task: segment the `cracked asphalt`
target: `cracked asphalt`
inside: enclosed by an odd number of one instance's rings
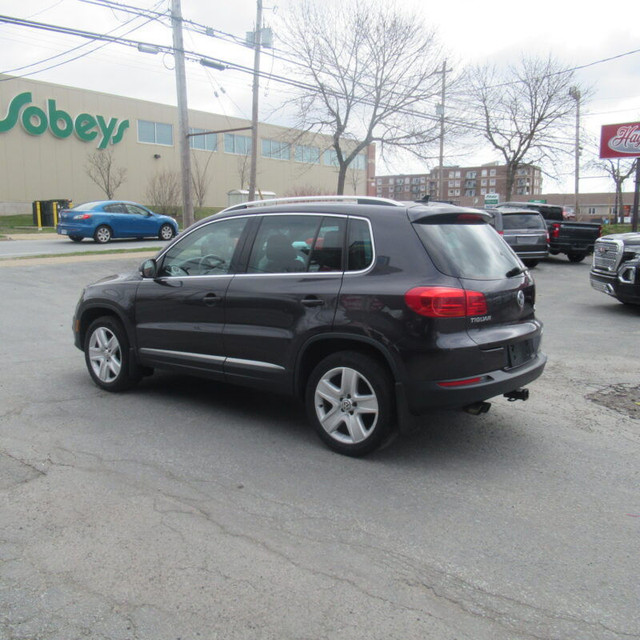
[[[533,271],[538,287],[538,314],[545,323],[544,349],[550,358],[544,377],[532,384],[528,403],[495,400],[490,413],[477,417],[455,412],[433,412],[422,430],[361,461],[328,452],[307,426],[302,408],[286,399],[204,381],[157,373],[131,392],[112,396],[91,384],[81,353],[73,347],[70,323],[82,286],[112,272],[134,269],[142,258],[124,256],[109,261],[29,263],[0,266],[0,636],[4,640],[208,640],[261,639],[607,640],[640,638],[640,421],[635,409],[640,353],[640,312],[589,288],[588,266],[551,258]]]

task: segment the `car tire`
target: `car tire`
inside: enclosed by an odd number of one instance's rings
[[[164,223],[160,228],[158,234],[159,239],[167,241],[172,239],[175,235],[175,231],[173,227],[169,224]]]
[[[82,236],[70,235],[69,238],[71,240],[74,242],[80,242],[84,239],[83,238]]]
[[[342,351],[324,358],[314,369],[308,381],[305,400],[308,416],[319,436],[328,447],[341,454],[357,457],[370,453],[384,444],[393,434],[395,423],[394,395],[392,378],[387,370],[371,357],[354,351]]]
[[[523,260],[523,264],[527,267],[529,268],[533,268],[536,267],[539,261],[537,260]]]
[[[129,342],[123,326],[120,321],[111,316],[103,316],[92,322],[86,333],[84,344],[85,361],[90,375],[97,386],[105,390],[113,392],[126,390],[136,385],[142,376],[140,372],[131,373]]]
[[[94,240],[96,243],[103,244],[107,243],[111,240],[112,236],[112,232],[110,228],[106,225],[101,225],[96,228],[94,235]]]
[[[584,260],[586,256],[586,254],[580,253],[569,253],[567,256],[569,261],[573,263],[578,263]]]

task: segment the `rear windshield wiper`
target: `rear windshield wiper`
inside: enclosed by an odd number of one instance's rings
[[[527,272],[527,269],[522,267],[514,267],[514,268],[510,270],[505,274],[507,278],[510,278]]]

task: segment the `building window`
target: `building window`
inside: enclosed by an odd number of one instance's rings
[[[363,154],[358,154],[354,159],[350,166],[352,168],[358,170],[366,170],[366,156]]]
[[[142,120],[138,120],[138,142],[164,145],[169,146],[173,146],[173,125],[169,124]]]
[[[228,153],[242,155],[249,155],[251,152],[251,137],[247,136],[226,133],[224,136],[224,144],[225,152]]]
[[[467,171],[466,174],[466,178],[469,179],[475,179],[477,175],[476,171]]]
[[[482,177],[487,177],[488,173],[486,169],[483,169],[481,173]]]
[[[329,149],[324,152],[324,156],[323,161],[325,166],[332,166],[336,167],[339,166],[336,149]]]
[[[379,177],[377,180],[377,184],[379,185],[382,184],[382,181]]]
[[[218,143],[217,134],[213,134],[211,133],[205,134],[206,129],[194,128],[190,128],[189,133],[200,135],[189,136],[189,144],[191,149],[195,149],[211,151],[217,151],[218,147]]]
[[[298,145],[295,148],[295,159],[297,162],[301,162],[313,164],[316,164],[320,162],[320,149],[314,146]],[[378,185],[382,182],[378,179]]]
[[[494,179],[490,179],[489,182],[489,186],[495,186],[496,184],[496,180]]]
[[[489,175],[492,176],[496,176],[496,169],[491,169]]]
[[[476,195],[476,193],[475,189],[466,189],[465,192],[465,196],[472,197]]]
[[[291,147],[289,143],[268,139],[262,139],[262,157],[283,160],[290,160],[290,151]]]

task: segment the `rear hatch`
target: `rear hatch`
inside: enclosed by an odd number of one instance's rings
[[[472,302],[466,315],[466,330],[470,338],[483,349],[491,349],[510,344],[529,342],[522,345],[522,353],[514,354],[510,364],[516,365],[518,359],[527,359],[536,352],[539,341],[540,327],[534,316],[535,288],[533,280],[518,258],[507,244],[487,222],[483,215],[462,214],[434,215],[414,221],[414,227],[438,270],[444,274],[456,277]]]
[[[541,215],[537,213],[522,212],[520,213],[503,213],[503,237],[516,252],[545,251],[547,246],[547,226]]]

